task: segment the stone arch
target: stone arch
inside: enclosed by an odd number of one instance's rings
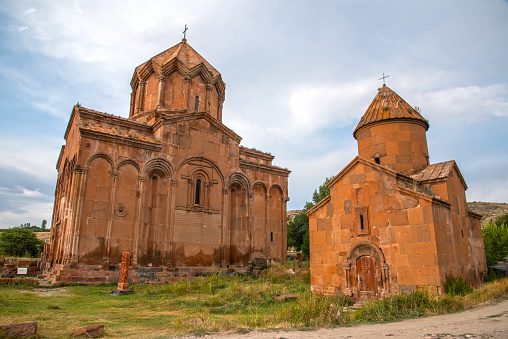
[[[80,228],[80,235],[79,246],[80,260],[84,263],[92,265],[102,264],[109,265],[109,260],[107,251],[109,239],[110,220],[108,217],[111,213],[114,163],[110,157],[102,153],[98,153],[90,157],[87,163],[88,169],[85,180],[85,188],[83,200],[82,224],[88,226]]]
[[[267,194],[268,190],[268,189],[265,183],[264,182],[256,181],[258,182],[254,182],[252,186],[253,190],[256,186],[261,186]]]
[[[122,256],[122,252],[127,251],[132,253],[135,246],[136,221],[138,216],[138,211],[140,191],[139,178],[139,165],[133,160],[128,159],[120,162],[117,167],[116,178],[114,184],[114,193],[111,218],[112,218],[112,224],[110,234],[111,239],[108,250],[109,255],[110,265],[115,265],[121,263]]]
[[[171,164],[166,161],[166,160],[159,158],[155,158],[150,160],[144,165],[143,171],[146,175],[150,175],[152,173],[156,170],[157,170],[161,171],[164,175],[165,177],[172,178],[173,176],[173,170]]]
[[[271,184],[269,191],[272,191],[272,189],[278,189],[280,191],[281,195],[285,200],[288,195],[287,192],[285,192],[283,188],[278,184],[273,184],[272,186]]]
[[[252,259],[268,255],[267,248],[267,195],[268,191],[265,183],[257,181],[252,186],[252,212],[251,221],[252,219],[251,232],[252,237],[251,244],[251,259]]]
[[[212,167],[218,174],[222,184],[224,181],[224,176],[219,168],[216,164],[216,163],[204,157],[189,157],[180,162],[180,163],[177,167],[177,168],[176,172],[179,173],[185,165],[191,162],[192,161],[201,161]]]
[[[389,266],[386,262],[386,259],[381,249],[373,243],[368,241],[361,241],[352,246],[348,253],[343,265],[346,293],[352,296],[360,298],[367,296],[381,297],[389,294]],[[368,263],[368,271],[372,285],[366,288],[362,279],[366,281],[367,276],[364,276],[365,270],[365,263]]]
[[[96,159],[98,158],[102,158],[106,160],[110,165],[113,170],[114,166],[115,168],[113,160],[107,155],[103,153],[99,153],[92,155],[88,160],[86,164],[87,167],[89,167],[91,162]]]
[[[229,249],[229,263],[232,265],[246,265],[250,256],[250,248],[251,244],[250,233],[249,208],[250,182],[244,174],[238,171],[229,175],[226,182],[226,187],[229,192],[229,208],[230,212],[229,231]]]
[[[140,169],[140,167],[138,163],[130,159],[125,159],[127,160],[123,160],[117,165],[116,170],[119,171],[122,166],[129,164],[135,167],[139,175]]]
[[[192,205],[205,207],[209,207],[210,191],[210,174],[201,168],[198,168],[193,171],[190,176],[191,186],[190,184],[189,191],[190,196],[189,199],[189,205]]]
[[[243,173],[238,171],[231,174],[229,176],[226,181],[226,189],[230,189],[234,184],[237,184],[248,192],[251,192],[251,185],[249,179]]]
[[[361,241],[352,246],[347,255],[346,260],[349,263],[355,263],[358,258],[366,255],[374,257],[376,261],[380,264],[385,264],[386,260],[384,255],[382,251],[378,246],[371,242],[367,241]]]
[[[285,252],[286,225],[285,214],[285,198],[283,189],[279,185],[275,184],[270,187],[269,192],[268,211],[267,234],[268,254],[270,258],[279,258],[284,262]]]

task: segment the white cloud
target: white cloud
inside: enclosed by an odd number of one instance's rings
[[[47,220],[47,226],[50,227],[51,225],[51,219],[53,204],[52,202],[23,202],[23,211],[0,211],[0,228],[6,228],[18,226],[25,223],[29,222],[30,224],[40,226],[43,219]]]
[[[346,83],[325,85],[309,84],[302,86],[298,86],[289,96],[290,122],[293,128],[298,128],[305,127],[304,132],[311,133],[318,129],[326,127],[342,127],[347,126],[357,121],[363,115],[362,108],[373,98],[372,83],[371,79],[364,79],[351,83]]]
[[[423,113],[434,120],[452,120],[459,119],[472,123],[476,121],[484,121],[491,116],[508,117],[508,86],[505,84],[495,84],[483,87],[477,86],[457,87],[434,91],[421,94],[419,100],[422,104]]]
[[[59,148],[49,148],[43,144],[38,144],[29,139],[22,140],[18,140],[14,143],[6,138],[0,138],[0,144],[10,146],[0,148],[0,159],[6,159],[10,160],[0,162],[0,168],[13,173],[16,173],[20,176],[44,182],[56,183],[56,171],[55,166],[59,153]]]

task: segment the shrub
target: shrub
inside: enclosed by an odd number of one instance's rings
[[[24,256],[27,257],[38,257],[43,250],[44,242],[38,239],[36,235],[28,229],[20,228],[13,228],[2,231],[0,234],[0,251],[6,255],[20,257]]]
[[[446,279],[444,285],[445,293],[454,296],[458,295],[463,296],[472,292],[473,292],[473,289],[469,283],[459,276],[454,276],[451,272],[450,275],[446,275]]]
[[[489,266],[495,265],[505,257],[508,256],[508,214],[499,217],[495,222],[490,224],[486,224],[482,231],[484,240],[486,259]]]

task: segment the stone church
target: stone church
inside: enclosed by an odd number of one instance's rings
[[[454,160],[430,165],[426,136],[429,125],[428,121],[385,84],[377,94],[355,129],[353,134],[358,146],[358,155],[327,184],[331,194],[308,211],[310,232],[311,274],[311,289],[318,293],[342,293],[356,298],[385,296],[394,293],[406,293],[423,289],[435,294],[443,294],[443,282],[449,274],[462,277],[474,284],[481,282],[487,269],[479,215],[467,209],[465,192],[467,186]]]
[[[274,158],[271,154],[240,146],[241,137],[222,123],[222,110],[225,97],[225,86],[220,73],[184,40],[180,43],[155,56],[135,69],[131,82],[130,110],[128,119],[85,108],[79,105],[74,106],[64,137],[66,142],[61,150],[57,165],[58,175],[51,231],[51,243],[44,249],[43,260],[48,276],[54,282],[98,283],[116,281],[120,272],[122,252],[131,252],[131,281],[166,281],[183,272],[198,271],[207,268],[244,269],[256,258],[263,257],[286,262],[286,204],[288,200],[288,178],[290,171],[271,164]]]

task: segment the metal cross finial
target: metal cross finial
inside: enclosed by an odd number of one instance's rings
[[[383,80],[383,85],[385,86],[386,85],[385,81],[385,77],[386,78],[390,76],[388,75],[385,76],[383,72],[383,77],[382,77],[377,80]]]
[[[185,23],[185,27],[183,33],[184,35],[183,39],[186,39],[186,32],[188,29],[187,25]]]

